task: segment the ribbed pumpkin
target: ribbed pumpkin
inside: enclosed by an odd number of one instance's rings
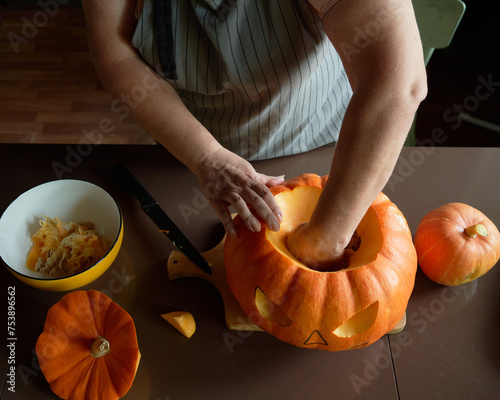
[[[296,346],[336,351],[365,347],[374,342],[394,328],[403,317],[414,285],[417,263],[416,254],[406,220],[397,207],[382,193],[376,198],[357,228],[359,247],[355,250],[346,250],[349,256],[348,267],[334,272],[321,272],[310,269],[295,258],[286,247],[286,237],[296,226],[309,220],[328,176],[320,177],[314,174],[305,174],[270,189],[284,214],[280,232],[274,232],[266,228],[256,233],[249,231],[239,217],[234,218],[239,232],[236,238],[226,237],[224,256],[228,283],[234,295],[249,318],[263,329],[281,340]]]
[[[493,222],[480,211],[475,208],[463,203],[449,203],[439,207],[425,215],[418,226],[415,235],[414,243],[417,253],[420,267],[430,280],[448,286],[454,286],[473,281],[488,272],[498,261],[500,257],[500,234]]]
[[[115,400],[125,395],[132,385],[139,364],[140,356],[134,323],[131,317],[126,311],[104,294],[94,290],[88,291],[76,291],[66,295],[48,311],[43,331],[36,344],[36,351],[40,367],[53,392],[62,399],[75,400]]]

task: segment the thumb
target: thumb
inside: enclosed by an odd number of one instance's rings
[[[280,185],[285,181],[285,175],[277,176],[269,176],[262,174],[260,174],[261,182],[265,184],[265,185],[269,187],[273,186]]]

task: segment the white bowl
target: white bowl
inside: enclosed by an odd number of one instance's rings
[[[82,286],[91,282],[102,274],[112,263],[117,255],[123,239],[123,220],[121,210],[113,197],[97,185],[85,181],[68,179],[48,182],[35,187],[22,194],[10,204],[0,219],[0,256],[10,271],[20,280],[32,286],[47,290],[71,290]],[[32,245],[31,238],[41,226],[38,222],[46,217],[57,218],[65,222],[74,221],[81,222],[88,221],[93,223],[97,232],[112,242],[112,246],[106,255],[98,262],[86,270],[68,277],[56,278],[34,271],[26,267],[26,258]]]

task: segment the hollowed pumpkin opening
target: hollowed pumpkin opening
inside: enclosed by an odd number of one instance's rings
[[[346,338],[361,334],[363,332],[367,331],[375,322],[378,312],[379,304],[378,300],[367,307],[363,310],[359,312],[354,315],[333,331],[334,334],[339,337]]]
[[[287,235],[297,226],[301,224],[309,221],[321,193],[321,189],[314,187],[304,187],[297,187],[291,191],[283,192],[274,197],[283,212],[283,220],[278,232],[266,229],[266,238],[280,253],[289,258],[296,264],[307,268],[307,266],[294,257],[288,249],[286,242]],[[382,246],[383,235],[380,228],[380,224],[373,209],[369,209],[356,229],[355,234],[345,253],[343,263],[344,268],[354,268],[368,264],[374,261]]]
[[[255,293],[255,304],[258,311],[263,318],[269,321],[277,324],[283,327],[289,326],[292,321],[281,308],[279,305],[274,302],[257,286]]]

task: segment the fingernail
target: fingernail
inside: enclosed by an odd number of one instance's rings
[[[273,222],[271,225],[271,229],[274,231],[276,231],[276,232],[280,230],[280,226],[277,222]]]
[[[230,237],[231,235],[234,239],[235,238],[237,237],[237,233],[235,229],[233,228],[229,230]]]
[[[280,176],[276,176],[276,178],[280,178],[284,179],[285,175],[278,175]]]
[[[259,224],[257,221],[252,221],[251,226],[251,230],[254,232],[259,232],[261,228],[260,222]]]
[[[277,214],[276,213],[277,220],[278,218],[279,223],[282,223],[283,219],[282,213],[281,212]]]

